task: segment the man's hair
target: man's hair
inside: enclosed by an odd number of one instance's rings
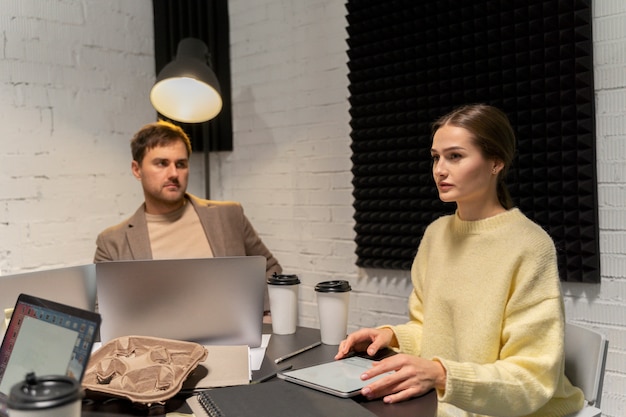
[[[157,122],[151,123],[144,126],[134,135],[130,143],[132,156],[133,160],[140,164],[148,151],[156,147],[165,146],[169,145],[177,141],[181,141],[185,144],[189,156],[192,152],[190,140],[182,128],[166,121],[160,120]]]

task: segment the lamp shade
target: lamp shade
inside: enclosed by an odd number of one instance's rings
[[[185,123],[201,123],[212,119],[222,110],[222,101],[218,79],[208,63],[209,51],[205,43],[195,38],[185,38],[178,43],[176,59],[167,64],[159,73],[155,84],[150,93],[150,100],[154,108],[161,114],[172,120]]]

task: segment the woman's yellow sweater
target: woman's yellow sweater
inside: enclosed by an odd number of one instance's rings
[[[502,214],[479,221],[462,221],[455,215],[445,216],[432,223],[425,232],[412,267],[412,280],[414,288],[409,300],[410,320],[407,324],[392,327],[401,351],[441,362],[447,373],[446,389],[438,392],[440,416],[564,416],[580,409],[584,402],[582,391],[572,386],[564,374],[564,313],[554,244],[546,232],[515,208]]]

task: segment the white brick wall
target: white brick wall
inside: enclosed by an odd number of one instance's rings
[[[141,189],[130,173],[129,137],[142,125],[155,119],[147,97],[154,75],[151,0],[0,0],[0,199],[0,273],[6,273],[91,262],[97,232],[131,214],[141,202]],[[300,295],[300,325],[318,326],[313,285],[325,279],[348,279],[352,285],[350,328],[405,321],[406,299],[412,285],[407,271],[361,270],[355,267],[348,104],[344,1],[230,0],[234,129],[234,151],[212,154],[211,186],[214,198],[238,200],[288,272],[299,274],[303,282]],[[626,117],[626,3],[622,0],[594,1],[595,71],[597,106],[602,285],[564,284],[568,317],[606,332],[611,342],[603,402],[605,416],[626,416],[626,198]],[[202,196],[202,155],[192,158],[191,191]]]
[[[567,314],[571,319],[594,327],[606,334],[610,342],[610,346],[603,398],[603,414],[607,416],[626,416],[626,202],[626,172],[624,168],[626,164],[626,120],[624,116],[626,109],[626,2],[618,0],[594,1],[594,67],[596,99],[598,178],[601,262],[602,280],[601,286],[564,285]]]
[[[0,272],[7,273],[91,262],[95,248],[95,235],[103,228],[119,221],[141,203],[141,189],[130,173],[129,137],[142,125],[155,120],[156,115],[148,100],[148,91],[154,80],[152,1],[148,0],[118,1],[0,0],[0,150]],[[201,179],[202,166],[199,158],[192,176]],[[204,184],[196,180],[201,190]]]

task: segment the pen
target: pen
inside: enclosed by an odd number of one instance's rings
[[[321,345],[321,341],[319,341],[293,352],[282,356],[278,358],[276,358],[274,362],[277,364],[283,361],[299,354],[316,347],[320,345]]]
[[[256,380],[252,382],[252,384],[261,383],[269,380],[275,377],[279,373],[288,370],[292,368],[292,365],[288,365],[268,374],[263,376]]]

